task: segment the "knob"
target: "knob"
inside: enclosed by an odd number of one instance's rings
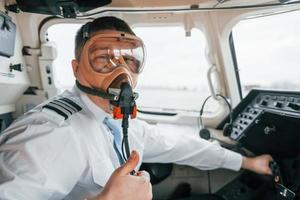
[[[204,128],[200,130],[199,134],[201,138],[207,140],[211,139],[211,135],[208,129]]]

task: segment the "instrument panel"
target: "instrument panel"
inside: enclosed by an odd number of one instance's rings
[[[245,147],[254,153],[259,154],[268,153],[277,156],[283,156],[283,157],[295,155],[300,152],[300,92],[275,91],[265,90],[252,90],[240,103],[233,111],[232,129],[228,136],[233,140],[237,141],[241,146]],[[217,128],[222,128],[226,122],[230,121],[228,116]]]

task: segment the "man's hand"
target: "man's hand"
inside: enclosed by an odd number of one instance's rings
[[[119,199],[126,200],[148,200],[152,199],[152,187],[150,181],[150,177],[148,173],[144,171],[139,172],[134,175],[130,175],[130,171],[131,173],[139,162],[139,156],[137,152],[133,151],[127,162],[123,165],[114,171],[100,195],[94,199],[97,200],[121,200]]]
[[[250,170],[257,173],[262,174],[272,175],[272,172],[269,166],[269,164],[273,159],[271,156],[266,154],[267,155],[263,155],[251,158],[247,157],[243,157],[242,166],[242,168]]]

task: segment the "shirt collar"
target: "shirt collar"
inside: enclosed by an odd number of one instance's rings
[[[77,86],[74,86],[73,89],[76,93],[78,93],[83,103],[88,109],[95,117],[96,119],[99,123],[103,123],[103,120],[106,118],[112,118],[112,116],[94,103],[88,96],[87,94],[79,90]]]

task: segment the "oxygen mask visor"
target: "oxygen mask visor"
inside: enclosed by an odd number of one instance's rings
[[[139,40],[131,38],[127,38],[123,37],[104,37],[106,38],[101,37],[94,41],[94,42],[90,47],[88,53],[88,57],[90,66],[97,72],[106,74],[111,72],[115,70],[116,68],[121,66],[125,67],[129,69],[131,73],[139,74],[142,71],[144,62],[144,50],[143,43]]]

